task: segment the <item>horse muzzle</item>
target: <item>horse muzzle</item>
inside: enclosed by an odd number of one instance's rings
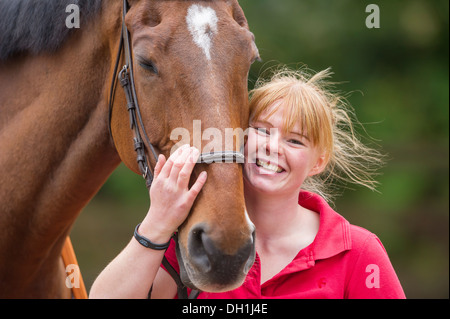
[[[249,237],[234,254],[228,254],[221,250],[209,234],[207,225],[203,224],[198,224],[190,230],[188,237],[187,248],[187,252],[177,243],[177,253],[180,266],[180,275],[181,279],[186,286],[195,289],[208,292],[222,292],[232,290],[242,285],[248,272],[251,268],[255,259],[255,235],[254,226],[250,225],[252,229]]]

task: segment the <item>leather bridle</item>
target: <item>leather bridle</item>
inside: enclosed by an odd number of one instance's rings
[[[154,147],[150,142],[143,123],[141,112],[138,102],[135,88],[133,66],[130,35],[125,23],[125,17],[128,11],[128,5],[127,0],[123,0],[123,4],[121,37],[117,56],[115,64],[113,78],[110,91],[109,106],[109,129],[112,140],[111,120],[115,89],[118,79],[125,92],[130,121],[130,127],[134,133],[134,147],[137,154],[137,162],[141,173],[146,182],[147,189],[151,187],[153,177],[145,149],[149,149],[155,161],[158,162],[158,156]],[[244,163],[244,156],[242,152],[232,151],[223,151],[219,152],[203,153],[199,155],[198,163],[208,164],[221,162],[230,163]],[[122,51],[124,51],[125,59],[125,63],[116,80],[116,77],[121,59]]]

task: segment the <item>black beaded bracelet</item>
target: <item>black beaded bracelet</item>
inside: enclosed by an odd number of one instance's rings
[[[165,244],[156,244],[152,242],[148,239],[140,235],[139,235],[138,231],[139,227],[141,224],[138,224],[135,229],[134,234],[135,239],[143,246],[150,249],[157,250],[166,250],[170,245],[170,240]]]

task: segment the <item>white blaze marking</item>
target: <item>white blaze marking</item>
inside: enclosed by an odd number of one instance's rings
[[[216,13],[213,9],[209,7],[205,7],[195,4],[189,7],[186,18],[187,25],[190,32],[196,45],[201,48],[206,56],[207,60],[211,60],[211,56],[210,52],[212,43],[212,37],[216,34],[218,30],[217,26],[218,20]]]

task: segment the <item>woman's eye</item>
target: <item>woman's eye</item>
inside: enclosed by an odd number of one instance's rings
[[[258,131],[257,132],[262,134],[265,135],[269,135],[269,130],[268,130],[265,128],[256,128],[254,129]]]
[[[148,61],[140,61],[139,64],[142,68],[155,74],[158,74],[158,71],[156,67],[153,63],[154,62]]]
[[[303,145],[305,144],[300,141],[295,139],[291,139],[289,140],[288,141],[288,142],[296,145]]]

